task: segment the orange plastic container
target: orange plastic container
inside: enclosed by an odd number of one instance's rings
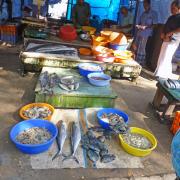
[[[92,44],[93,48],[95,46],[105,46],[109,43],[106,39],[106,38],[100,36],[96,36],[92,35]]]
[[[175,133],[179,130],[180,126],[180,111],[177,111],[175,115],[175,117],[171,127],[171,129],[170,129],[173,134],[177,134]]]
[[[82,55],[86,55],[87,56],[91,55],[92,51],[90,49],[86,48],[79,48],[79,53]]]
[[[23,113],[24,111],[34,107],[38,107],[36,106],[41,107],[45,107],[49,108],[52,113],[50,113],[52,114],[45,118],[47,120],[51,120],[51,118],[53,114],[55,109],[54,108],[54,107],[49,104],[45,103],[30,103],[32,104],[28,104],[22,107],[19,112],[20,117],[25,120],[29,119],[29,118],[23,115]]]

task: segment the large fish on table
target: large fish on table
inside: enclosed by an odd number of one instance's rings
[[[64,161],[70,159],[74,159],[79,165],[79,162],[77,158],[75,156],[76,151],[80,143],[81,139],[81,132],[79,122],[74,122],[72,123],[71,134],[71,147],[72,151],[71,155],[67,156],[62,160]]]
[[[65,142],[65,140],[67,136],[67,127],[65,122],[61,121],[57,123],[61,125],[58,126],[58,134],[57,139],[56,137],[58,147],[58,151],[52,159],[53,160],[59,156],[62,155],[64,156],[62,153],[63,146]]]

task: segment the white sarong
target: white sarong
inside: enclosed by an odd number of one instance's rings
[[[179,77],[179,76],[172,73],[172,58],[175,52],[179,45],[180,44],[176,41],[174,42],[163,42],[160,53],[158,60],[157,68],[156,69],[154,75],[158,77],[163,78],[178,79]]]

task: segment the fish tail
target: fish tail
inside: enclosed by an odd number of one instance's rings
[[[74,161],[79,164],[79,163],[78,159],[74,156],[72,155],[68,155],[70,156],[65,156],[63,160],[62,159],[63,162],[70,159],[76,160]]]
[[[53,156],[52,161],[57,158],[57,157],[61,155],[61,151],[59,151]]]

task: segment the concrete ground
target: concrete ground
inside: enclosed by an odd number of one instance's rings
[[[174,171],[171,164],[170,146],[172,140],[172,136],[167,125],[160,124],[154,115],[151,106],[148,104],[152,101],[156,88],[156,82],[147,76],[140,77],[136,83],[133,83],[127,80],[112,80],[112,86],[119,96],[116,102],[116,107],[126,111],[130,117],[131,125],[141,127],[151,131],[156,137],[158,141],[158,145],[155,151],[150,155],[141,159],[145,169],[115,169],[111,170],[107,169],[72,169],[74,170],[67,169],[33,170],[30,163],[30,155],[25,155],[18,151],[9,139],[9,132],[11,127],[19,121],[18,111],[21,106],[34,101],[34,97],[33,90],[37,80],[38,75],[30,73],[25,77],[21,77],[18,72],[20,65],[20,61],[18,57],[20,47],[12,48],[0,47],[0,180],[27,180],[31,179],[35,180],[48,179],[54,180],[61,179],[83,179],[118,180],[122,179],[127,180],[127,179],[136,180],[144,180],[148,179],[155,180],[172,180],[175,178]]]

